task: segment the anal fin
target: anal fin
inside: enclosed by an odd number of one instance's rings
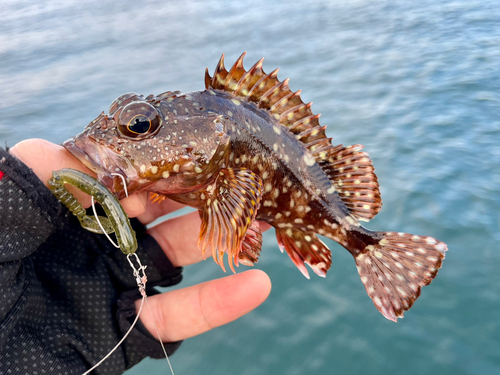
[[[201,213],[202,222],[198,244],[203,253],[210,247],[215,262],[225,270],[223,261],[224,253],[228,253],[228,260],[230,268],[234,272],[233,262],[238,265],[239,259],[239,254],[242,248],[242,243],[245,238],[247,231],[253,223],[260,204],[262,185],[261,179],[249,169],[242,168],[238,169],[226,168],[219,171],[219,174],[211,188],[207,189],[208,195]]]
[[[293,262],[305,277],[309,279],[309,274],[304,264],[308,264],[318,276],[325,277],[327,272],[331,265],[331,253],[327,246],[312,232],[304,232],[298,229],[291,228],[285,229],[276,229],[277,240],[281,251],[285,250]]]

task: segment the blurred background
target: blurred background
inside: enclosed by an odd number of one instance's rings
[[[384,319],[367,296],[350,254],[337,244],[327,241],[333,253],[333,266],[325,280],[314,275],[307,281],[284,254],[279,253],[273,231],[265,233],[264,248],[257,267],[269,273],[274,285],[270,296],[262,306],[235,322],[185,342],[171,359],[176,374],[454,374],[500,374],[500,6],[497,0],[347,1],[197,1],[75,1],[2,0],[0,11],[0,143],[10,145],[34,136],[59,143],[79,132],[120,94],[132,91],[147,95],[171,90],[192,91],[204,89],[204,68],[212,72],[222,52],[229,67],[244,50],[247,69],[262,56],[266,72],[280,67],[279,79],[289,77],[292,90],[301,89],[303,101],[312,101],[335,144],[364,144],[377,169],[384,205],[380,214],[366,226],[375,230],[394,230],[433,236],[450,246],[442,269],[411,310],[396,324]],[[211,259],[186,268],[182,287],[224,276]],[[169,373],[164,360],[144,360],[126,375]]]

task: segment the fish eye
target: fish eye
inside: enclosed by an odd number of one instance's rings
[[[149,131],[151,127],[151,122],[149,118],[144,115],[140,114],[132,118],[128,124],[127,127],[130,132],[138,134],[143,134]]]
[[[124,136],[128,138],[140,139],[154,135],[161,125],[161,117],[155,108],[147,102],[133,102],[126,105],[121,112],[118,118],[118,131]]]

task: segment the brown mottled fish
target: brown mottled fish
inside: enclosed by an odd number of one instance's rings
[[[302,273],[308,278],[307,263],[319,276],[325,276],[331,265],[331,252],[316,234],[322,235],[339,243],[353,255],[363,284],[378,310],[387,318],[394,321],[410,308],[420,294],[421,288],[431,282],[441,266],[447,246],[431,237],[394,232],[373,232],[360,225],[359,221],[372,219],[380,210],[382,205],[377,179],[370,159],[361,145],[333,146],[309,104],[302,103],[299,92],[289,90],[288,79],[281,82],[277,79],[277,69],[267,75],[262,68],[262,59],[246,72],[243,66],[244,53],[229,70],[225,69],[222,56],[212,78],[206,71],[204,91],[186,93],[170,92],[145,97],[134,93],[123,94],[113,102],[107,115],[103,113],[88,125],[81,134],[65,142],[64,146],[98,175],[98,179],[120,197],[124,196],[124,181],[129,193],[146,190],[155,194],[155,199],[166,197],[199,209],[202,222],[198,243],[203,254],[209,247],[215,261],[224,268],[223,255],[227,252],[230,266],[234,272],[233,263],[249,265],[257,262],[263,239],[256,220],[264,221],[275,227],[279,248],[285,250]]]

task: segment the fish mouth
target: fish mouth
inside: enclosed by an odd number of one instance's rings
[[[118,153],[108,146],[102,145],[94,141],[87,137],[83,138],[79,135],[64,142],[63,146],[84,165],[97,175],[97,180],[109,189],[120,199],[124,198],[138,188],[134,186],[134,181],[137,181],[138,177],[137,171],[129,160]]]

